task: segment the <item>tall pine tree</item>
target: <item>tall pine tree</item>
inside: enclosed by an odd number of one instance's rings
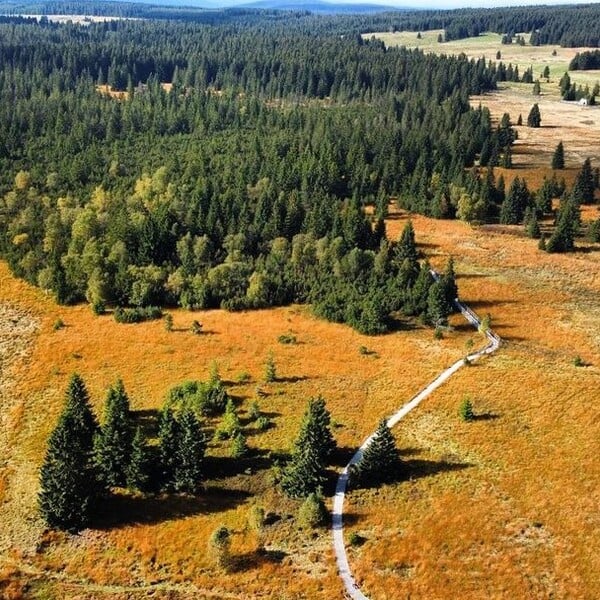
[[[130,460],[132,439],[132,431],[129,400],[121,379],[119,379],[114,386],[109,389],[105,406],[105,419],[100,431],[95,440],[95,460],[104,480],[109,487],[122,487],[126,485],[126,471]]]
[[[39,509],[48,526],[75,532],[89,525],[93,517],[93,511],[103,491],[92,456],[93,440],[97,425],[89,403],[88,393],[84,383],[80,376],[76,374],[71,378],[67,391],[65,407],[55,428],[49,438],[47,450],[40,474]]]
[[[298,498],[305,497],[314,492],[325,483],[324,473],[327,460],[335,446],[334,440],[329,427],[330,415],[325,406],[324,400],[319,397],[310,400],[301,425],[300,431],[294,445],[291,460],[284,470],[282,482],[282,488],[289,496]]]
[[[398,471],[400,464],[400,456],[393,437],[385,419],[383,419],[374,434],[371,442],[364,451],[360,460],[352,469],[350,478],[353,486],[369,485],[392,481],[397,477]]]
[[[198,421],[191,409],[184,409],[178,419],[179,428],[174,477],[174,487],[177,492],[195,493],[200,485],[203,472],[203,464],[206,447],[206,441]]]

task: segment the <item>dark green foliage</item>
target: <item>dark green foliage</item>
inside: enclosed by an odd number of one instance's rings
[[[150,320],[160,319],[162,316],[162,310],[158,307],[150,306],[148,307],[127,308],[119,307],[115,308],[113,315],[115,320],[119,323],[137,323]]]
[[[587,236],[590,241],[596,243],[600,242],[600,218],[599,218],[589,224],[588,229]]]
[[[173,488],[179,492],[196,493],[202,481],[204,456],[206,448],[206,442],[199,423],[192,411],[188,409],[181,412],[178,421],[178,425],[175,468],[174,467]]]
[[[503,224],[519,224],[524,218],[526,209],[531,205],[531,197],[525,181],[517,177],[513,181],[504,201],[501,206],[500,213],[500,222]]]
[[[594,201],[594,193],[595,187],[594,174],[591,166],[591,162],[588,157],[584,162],[581,169],[578,174],[573,187],[571,195],[572,199],[578,204],[592,204]]]
[[[442,281],[435,281],[429,289],[427,301],[427,316],[430,322],[437,326],[446,325],[448,316],[452,313],[453,305],[449,303],[446,294],[446,290]]]
[[[541,88],[539,80],[536,80],[533,87],[533,95],[538,96],[541,94]]]
[[[526,230],[528,237],[535,239],[541,239],[541,231],[538,220],[537,215],[535,211],[533,211],[531,216],[528,221],[526,226]]]
[[[553,154],[552,161],[551,165],[552,169],[564,169],[565,165],[564,150],[563,142],[561,140],[558,144]]]
[[[319,397],[310,400],[302,422],[298,436],[294,444],[291,459],[284,471],[282,481],[282,489],[291,497],[305,497],[314,492],[325,482],[324,470],[328,459],[336,445],[330,430],[330,415],[326,408],[323,398]]]
[[[558,214],[556,227],[552,235],[546,245],[546,250],[550,253],[557,253],[573,251],[575,247],[575,238],[579,230],[580,218],[580,211],[578,205],[570,198],[563,198]]]
[[[114,386],[109,389],[104,410],[104,421],[101,428],[94,441],[94,458],[103,480],[108,487],[123,487],[126,483],[126,470],[130,460],[132,437],[132,427],[129,413],[130,409],[129,402],[122,380],[119,379]]]
[[[399,240],[395,247],[395,258],[398,264],[403,264],[406,259],[412,264],[417,262],[417,252],[414,228],[411,221],[409,220],[404,227]]]
[[[173,329],[173,316],[169,313],[168,313],[164,316],[164,320],[165,330],[170,333]]]
[[[148,491],[151,487],[152,483],[151,472],[152,474],[152,463],[150,451],[146,444],[141,428],[137,427],[132,442],[129,463],[126,469],[126,484],[128,488],[144,492]]]
[[[445,270],[440,280],[441,285],[442,285],[447,302],[450,307],[454,307],[454,303],[458,296],[458,287],[456,283],[456,277],[454,267],[454,262],[453,257],[450,257],[447,262]]]
[[[357,487],[393,481],[397,478],[400,465],[400,456],[393,437],[385,419],[380,423],[370,443],[364,451],[360,460],[351,471],[350,480],[353,487]]]
[[[170,489],[174,488],[175,482],[175,476],[178,463],[178,456],[180,439],[181,437],[179,424],[173,412],[170,408],[166,408],[161,412],[158,434],[161,484],[166,489]],[[186,413],[189,411],[184,409]]]
[[[466,397],[461,403],[459,409],[459,415],[462,421],[469,422],[474,420],[473,406],[470,398]]]
[[[79,375],[74,375],[70,381],[66,396],[66,403],[57,425],[50,436],[44,461],[40,473],[39,509],[48,526],[70,531],[77,531],[89,525],[93,517],[93,511],[103,491],[93,460],[92,451],[93,439],[97,426],[91,410],[85,385]]]
[[[538,103],[534,104],[529,113],[527,119],[527,127],[538,128],[541,126],[541,115]]]
[[[600,69],[600,50],[578,52],[569,64],[569,71],[580,70],[591,70]]]

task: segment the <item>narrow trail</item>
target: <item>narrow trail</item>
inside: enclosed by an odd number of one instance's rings
[[[348,483],[350,467],[359,462],[365,450],[370,444],[373,438],[373,433],[362,444],[340,475],[337,482],[333,505],[332,522],[332,530],[334,550],[339,574],[344,584],[347,598],[354,600],[368,600],[368,597],[363,594],[353,576],[350,567],[344,541],[343,526],[343,512],[345,496]],[[460,359],[442,373],[411,400],[388,419],[387,423],[390,428],[394,427],[397,423],[461,368],[465,365],[465,359]],[[491,354],[499,348],[502,339],[489,329],[485,334],[488,341],[487,345],[480,350],[467,356],[469,362],[475,361],[483,356]],[[477,315],[465,304],[456,299],[455,305],[469,323],[478,329],[481,323]],[[437,273],[432,272],[433,278],[438,279]]]

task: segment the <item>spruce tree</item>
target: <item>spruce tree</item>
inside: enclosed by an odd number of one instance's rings
[[[114,386],[109,389],[105,406],[105,415],[104,422],[95,440],[95,460],[104,481],[110,487],[123,487],[126,483],[126,470],[130,460],[132,437],[132,430],[129,412],[130,408],[129,401],[122,380],[119,379]]]
[[[360,461],[356,464],[351,473],[351,480],[353,485],[369,485],[392,481],[396,478],[400,462],[400,456],[393,437],[385,419],[383,419],[380,423],[370,443],[364,451]]]
[[[572,199],[578,204],[592,204],[594,201],[594,193],[595,187],[594,174],[591,166],[591,162],[588,157],[584,162],[581,169],[578,174],[573,187],[572,194]]]
[[[452,307],[449,303],[446,296],[446,292],[441,281],[436,281],[429,289],[427,303],[427,316],[431,323],[436,326],[446,325],[448,316],[452,311]]]
[[[98,423],[90,405],[89,395],[84,381],[78,373],[74,373],[70,379],[66,393],[66,403],[65,410],[73,415],[75,428],[80,440],[89,440],[89,444],[88,451],[92,451],[94,435],[98,432]]]
[[[150,488],[151,482],[151,461],[149,452],[142,430],[138,426],[132,441],[130,459],[126,471],[126,483],[128,488],[144,492]]]
[[[458,296],[458,287],[456,283],[456,277],[454,267],[454,262],[453,257],[449,257],[447,262],[445,271],[440,280],[442,285],[447,302],[450,307],[454,307],[454,303]]]
[[[535,239],[539,239],[541,236],[541,231],[538,220],[536,211],[534,210],[527,224],[526,230],[528,237]]]
[[[541,114],[537,103],[533,105],[527,118],[527,127],[538,128],[541,126]]]
[[[417,252],[414,228],[411,221],[409,220],[404,227],[400,238],[395,247],[395,257],[396,261],[400,266],[407,258],[410,263],[417,263]]]
[[[571,198],[563,198],[559,210],[556,228],[546,245],[546,250],[550,253],[557,253],[573,251],[575,247],[574,241],[579,229],[580,219],[579,208],[576,202]]]
[[[284,471],[282,482],[282,487],[287,494],[293,497],[305,497],[312,492],[316,491],[325,481],[324,472],[327,461],[335,447],[335,442],[330,430],[330,415],[325,406],[325,401],[321,396],[310,400],[303,418],[299,434],[295,442],[291,460]]]
[[[97,426],[90,405],[84,382],[76,373],[71,379],[66,396],[66,403],[57,425],[50,436],[45,458],[40,473],[39,509],[48,526],[75,532],[87,526],[92,519],[94,509],[103,491],[92,457],[93,437]]]
[[[558,143],[558,144],[553,154],[551,166],[554,170],[564,169],[565,165],[564,152],[564,146],[562,141]]]
[[[177,454],[179,447],[179,442],[180,434],[179,425],[171,409],[165,408],[161,413],[158,436],[159,438],[159,454],[160,460],[161,482],[164,488],[169,489],[173,487],[177,462]]]
[[[206,447],[206,442],[199,423],[193,412],[186,408],[179,417],[179,431],[175,465],[174,482],[175,491],[190,493],[196,493],[202,480],[204,458]]]

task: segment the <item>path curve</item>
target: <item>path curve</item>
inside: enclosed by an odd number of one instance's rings
[[[350,467],[360,461],[364,451],[370,444],[373,438],[373,433],[363,443],[339,476],[336,487],[333,505],[332,526],[333,542],[338,571],[346,590],[346,598],[354,600],[368,600],[367,596],[362,593],[351,572],[344,541],[343,528],[343,510],[346,490],[348,483]],[[465,359],[460,359],[442,373],[426,387],[388,419],[387,423],[390,428],[394,427],[398,422],[448,379],[465,364]],[[497,350],[501,343],[501,338],[490,329],[485,334],[488,341],[487,345],[478,351],[467,356],[468,361],[472,362],[483,356],[491,354]],[[482,320],[465,304],[457,298],[454,305],[471,325],[478,329]],[[439,279],[438,274],[432,271],[434,279]]]

